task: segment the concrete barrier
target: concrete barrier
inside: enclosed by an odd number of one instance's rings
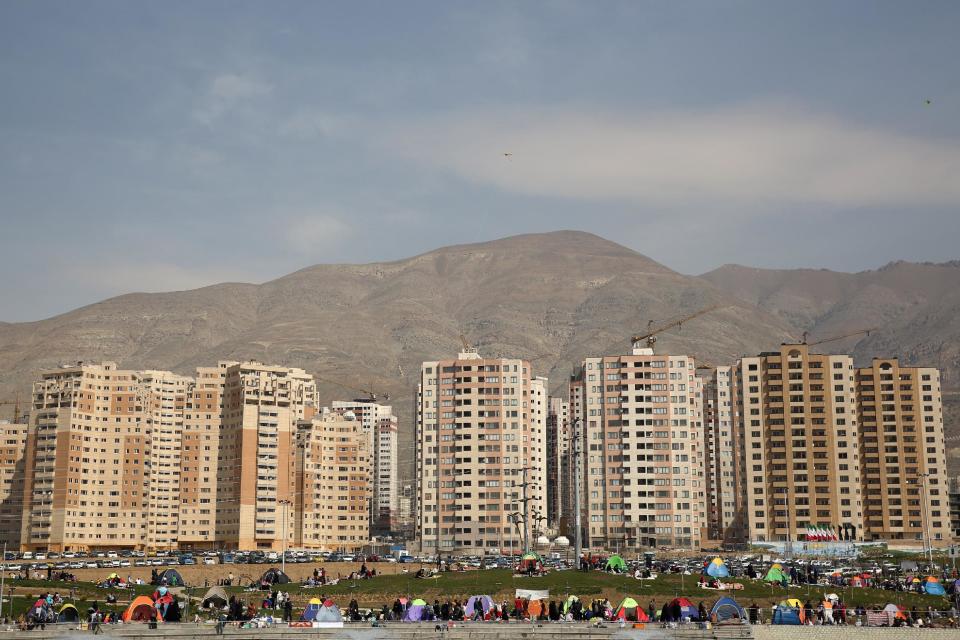
[[[723,626],[708,630],[699,628],[695,625],[684,625],[675,629],[664,629],[655,624],[638,629],[609,623],[599,627],[587,624],[552,624],[532,625],[528,623],[486,624],[461,623],[450,629],[444,626],[438,631],[435,623],[392,623],[382,627],[372,627],[367,624],[348,624],[338,629],[307,629],[282,626],[260,629],[244,629],[229,625],[219,637],[229,640],[251,639],[262,640],[497,640],[722,640],[750,639],[751,626]],[[152,629],[143,624],[103,625],[102,636],[115,639],[151,638],[157,640],[188,640],[211,639],[217,637],[214,626],[185,623],[165,625]],[[80,629],[75,625],[48,625],[45,630],[37,629],[21,635],[26,638],[42,640],[51,639],[64,640],[71,637],[92,637],[89,631]]]
[[[897,640],[914,638],[928,640],[957,640],[960,636],[960,629],[939,629],[900,627],[896,628],[882,627],[832,626],[784,626],[769,625],[753,627],[753,637],[757,640]]]

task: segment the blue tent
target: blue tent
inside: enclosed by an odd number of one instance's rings
[[[729,597],[722,597],[713,606],[710,612],[710,618],[720,622],[732,620],[744,621],[748,619],[745,611],[736,601]]]
[[[803,605],[799,600],[793,599],[788,599],[779,603],[774,611],[773,624],[788,625],[803,625],[805,616],[804,613]]]
[[[936,578],[931,576],[926,579],[923,586],[925,592],[929,595],[940,596],[945,595],[946,592],[944,586]]]
[[[703,574],[715,578],[724,578],[729,577],[729,570],[721,558],[716,557],[704,567]]]

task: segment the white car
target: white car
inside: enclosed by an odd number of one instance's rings
[[[203,563],[206,565],[213,565],[217,564],[217,558],[215,557],[208,556],[203,558]]]

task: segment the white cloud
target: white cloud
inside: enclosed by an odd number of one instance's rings
[[[352,233],[351,227],[336,216],[327,214],[313,214],[287,218],[284,228],[285,238],[288,244],[293,250],[303,254],[312,254],[322,250],[329,250],[334,248],[340,243],[349,238]]]
[[[392,127],[373,140],[393,153],[473,181],[524,194],[587,199],[618,199],[654,204],[674,204],[795,202],[846,205],[960,204],[960,143],[953,140],[936,141],[862,126],[825,115],[769,106],[721,110],[629,113],[554,109],[490,112],[460,112]]]
[[[213,79],[198,104],[193,113],[194,118],[203,124],[210,125],[228,112],[236,108],[247,101],[268,95],[273,91],[271,86],[251,76],[234,74],[221,74]]]
[[[300,111],[280,122],[277,132],[282,136],[301,139],[306,139],[329,136],[339,131],[343,124],[343,119],[332,114],[314,111]]]

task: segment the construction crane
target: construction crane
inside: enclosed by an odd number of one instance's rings
[[[20,415],[20,398],[19,393],[15,400],[10,400],[0,401],[0,406],[9,405],[14,405],[13,422],[16,423],[19,421]]]
[[[314,375],[315,380],[326,383],[335,385],[348,390],[360,392],[364,394],[370,402],[376,402],[379,400],[389,400],[390,398],[389,394],[378,394],[371,390],[352,386],[336,381],[315,376]]]
[[[681,328],[684,323],[711,312],[725,307],[727,305],[714,305],[699,310],[691,314],[656,327],[653,327],[653,319],[648,322],[647,332],[641,335],[636,335],[631,339],[634,344],[645,341],[649,348],[653,348],[658,334],[675,327]]]
[[[872,332],[880,330],[874,326],[873,328],[868,328],[862,329],[849,333],[837,336],[835,336],[819,340],[815,342],[809,343],[807,341],[808,332],[804,331],[802,343],[810,347],[841,340],[847,338],[865,334],[868,337]]]

